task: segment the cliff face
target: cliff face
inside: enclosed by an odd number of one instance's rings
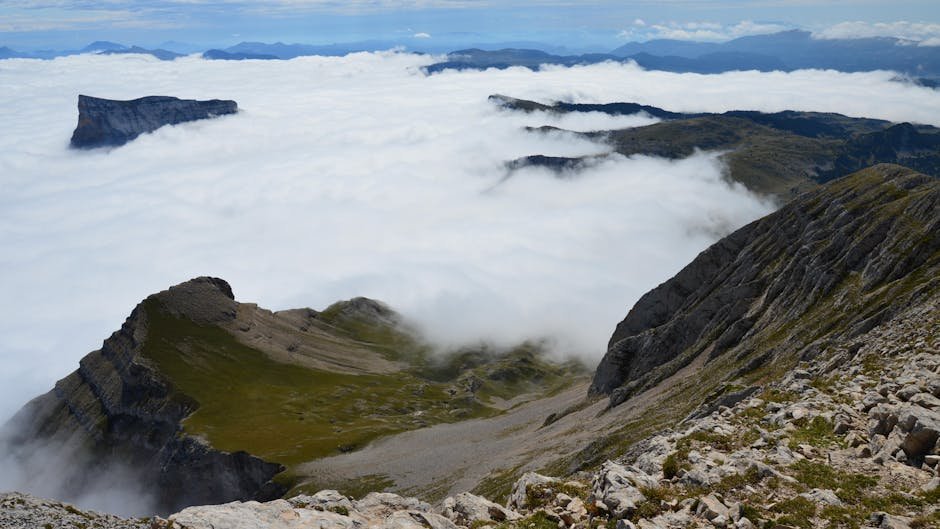
[[[728,380],[755,372],[782,369],[825,352],[830,344],[863,335],[905,309],[939,296],[940,281],[940,180],[898,166],[879,165],[833,182],[804,195],[774,213],[743,228],[708,248],[673,278],[643,296],[613,332],[607,352],[596,371],[590,391],[593,395],[609,395],[614,406],[641,390],[657,384],[698,358],[728,362]]]
[[[148,339],[148,304],[159,305],[168,311],[206,324],[235,318],[235,304],[227,284],[219,279],[199,278],[151,297],[133,311],[121,328],[105,341],[102,348],[87,355],[81,360],[79,369],[57,383],[52,391],[31,401],[11,421],[14,437],[9,440],[12,452],[28,459],[39,445],[45,450],[51,447],[57,452],[81,463],[61,469],[66,494],[78,492],[112,466],[129,469],[156,485],[158,510],[165,513],[191,504],[216,503],[248,498],[269,499],[283,493],[269,480],[284,467],[241,452],[230,453],[214,449],[202,440],[182,433],[182,422],[199,404],[174,392],[168,381],[142,354],[143,345]]]
[[[210,118],[222,115],[236,113],[238,109],[235,101],[227,100],[210,100],[206,101],[186,100],[164,96],[151,96],[128,101],[111,100],[79,95],[78,104],[79,116],[77,126],[71,138],[71,147],[76,148],[91,148],[107,146],[120,146],[147,132],[151,132],[163,126]]]

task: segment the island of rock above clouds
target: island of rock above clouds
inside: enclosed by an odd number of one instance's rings
[[[237,102],[230,100],[187,100],[166,96],[150,96],[128,101],[112,100],[79,95],[78,104],[79,115],[78,122],[71,139],[71,148],[91,148],[122,145],[145,133],[151,132],[163,126],[233,114],[238,111]]]

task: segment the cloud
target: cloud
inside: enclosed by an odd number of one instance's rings
[[[413,35],[413,38],[423,39],[427,39],[431,38],[431,34],[424,32],[418,32]]]
[[[711,42],[722,42],[749,35],[768,34],[793,29],[792,25],[780,23],[765,23],[746,20],[731,24],[703,21],[679,22],[675,21],[651,24],[641,19],[636,19],[631,27],[621,31],[618,36],[622,39],[632,41],[644,41],[656,39],[666,39]]]
[[[837,24],[813,33],[814,38],[825,39],[852,39],[876,37],[892,37],[909,41],[915,42],[922,46],[940,46],[940,24],[936,23],[902,21],[873,23],[857,21]]]
[[[940,115],[940,93],[891,82],[891,73],[848,74],[812,71],[777,73],[737,72],[713,76],[644,71],[633,65],[603,64],[586,67],[447,73],[426,77],[418,69],[435,58],[395,53],[301,58],[289,61],[205,61],[192,56],[165,63],[146,56],[77,56],[48,61],[0,60],[4,132],[0,139],[0,292],[0,417],[4,417],[75,368],[79,359],[119,327],[134,305],[149,294],[198,275],[212,274],[231,281],[238,299],[277,309],[305,306],[322,309],[334,301],[360,295],[382,299],[409,316],[441,342],[488,339],[506,343],[543,335],[554,336],[560,350],[598,359],[613,328],[640,295],[671,276],[720,235],[768,212],[771,207],[722,179],[722,165],[709,152],[676,162],[640,157],[611,159],[574,179],[560,180],[532,168],[501,184],[504,161],[531,154],[573,156],[606,152],[609,147],[565,134],[530,134],[522,128],[547,124],[584,131],[651,123],[650,118],[582,114],[562,118],[502,112],[485,100],[492,92],[545,101],[564,99],[588,102],[634,101],[680,111],[722,111],[734,108],[823,110],[895,120],[923,121]],[[164,128],[111,151],[75,152],[66,147],[76,120],[76,98],[78,93],[121,99],[160,94],[191,98],[234,98],[243,110],[238,115]]]

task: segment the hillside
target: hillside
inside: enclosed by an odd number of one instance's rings
[[[585,375],[578,364],[554,364],[543,360],[538,344],[525,344],[506,352],[481,347],[438,355],[418,338],[392,310],[364,297],[336,304],[321,312],[303,309],[273,313],[249,304],[236,302],[228,284],[218,278],[197,278],[147,298],[135,308],[121,329],[83,359],[78,370],[56,384],[55,390],[29,403],[6,427],[7,449],[24,461],[27,469],[55,463],[34,455],[53,445],[60,457],[72,458],[61,494],[67,498],[94,481],[111,466],[130,467],[155,482],[160,513],[189,505],[279,496],[304,482],[294,471],[299,464],[319,457],[357,450],[377,437],[438,423],[497,415],[515,404],[560,390]]]
[[[729,177],[758,193],[774,196],[784,202],[825,182],[879,163],[897,163],[934,176],[940,175],[940,129],[931,126],[901,123],[829,113],[786,111],[771,113],[751,111],[731,111],[719,114],[701,113],[678,113],[654,107],[632,103],[588,104],[558,102],[548,105],[495,94],[489,99],[504,109],[526,112],[542,111],[557,114],[576,112],[601,112],[613,115],[647,114],[663,121],[651,125],[627,129],[579,133],[586,137],[608,143],[612,151],[626,156],[645,155],[676,159],[690,156],[697,150],[725,152],[721,157],[728,165]],[[564,159],[543,156],[539,153],[507,163],[510,170],[536,165],[545,166],[557,171],[576,169],[599,157]],[[554,129],[533,128],[532,133],[547,133]]]

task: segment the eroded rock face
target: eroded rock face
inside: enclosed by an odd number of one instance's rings
[[[150,96],[128,101],[112,100],[79,95],[78,104],[79,115],[77,126],[71,138],[71,147],[76,148],[91,148],[122,145],[142,134],[154,131],[160,127],[236,113],[238,109],[236,101],[227,100],[210,100],[206,101],[186,100],[165,96]]]
[[[739,367],[738,376],[788,355],[788,362],[817,356],[831,340],[859,336],[891,318],[901,310],[916,303],[932,285],[916,278],[938,276],[940,269],[936,252],[940,245],[940,180],[899,166],[879,165],[829,184],[792,201],[778,211],[740,229],[711,246],[674,277],[643,296],[613,332],[606,355],[598,367],[590,391],[596,395],[609,395],[614,406],[640,391],[658,383],[703,354],[709,360],[732,357]]]
[[[199,404],[175,394],[167,381],[141,353],[148,334],[148,306],[158,305],[169,313],[200,323],[222,322],[235,317],[235,304],[230,286],[222,279],[199,277],[153,295],[135,308],[120,330],[104,341],[102,348],[87,355],[81,360],[79,369],[58,382],[53,390],[31,401],[4,427],[0,442],[0,450],[21,462],[26,472],[43,475],[55,467],[54,475],[61,489],[46,492],[61,497],[77,497],[85,488],[97,488],[103,482],[114,484],[113,476],[125,476],[127,481],[156,494],[153,507],[156,512],[165,514],[189,505],[217,503],[239,499],[273,499],[284,491],[269,480],[284,468],[244,452],[231,453],[217,450],[200,439],[183,433],[182,422]]]

